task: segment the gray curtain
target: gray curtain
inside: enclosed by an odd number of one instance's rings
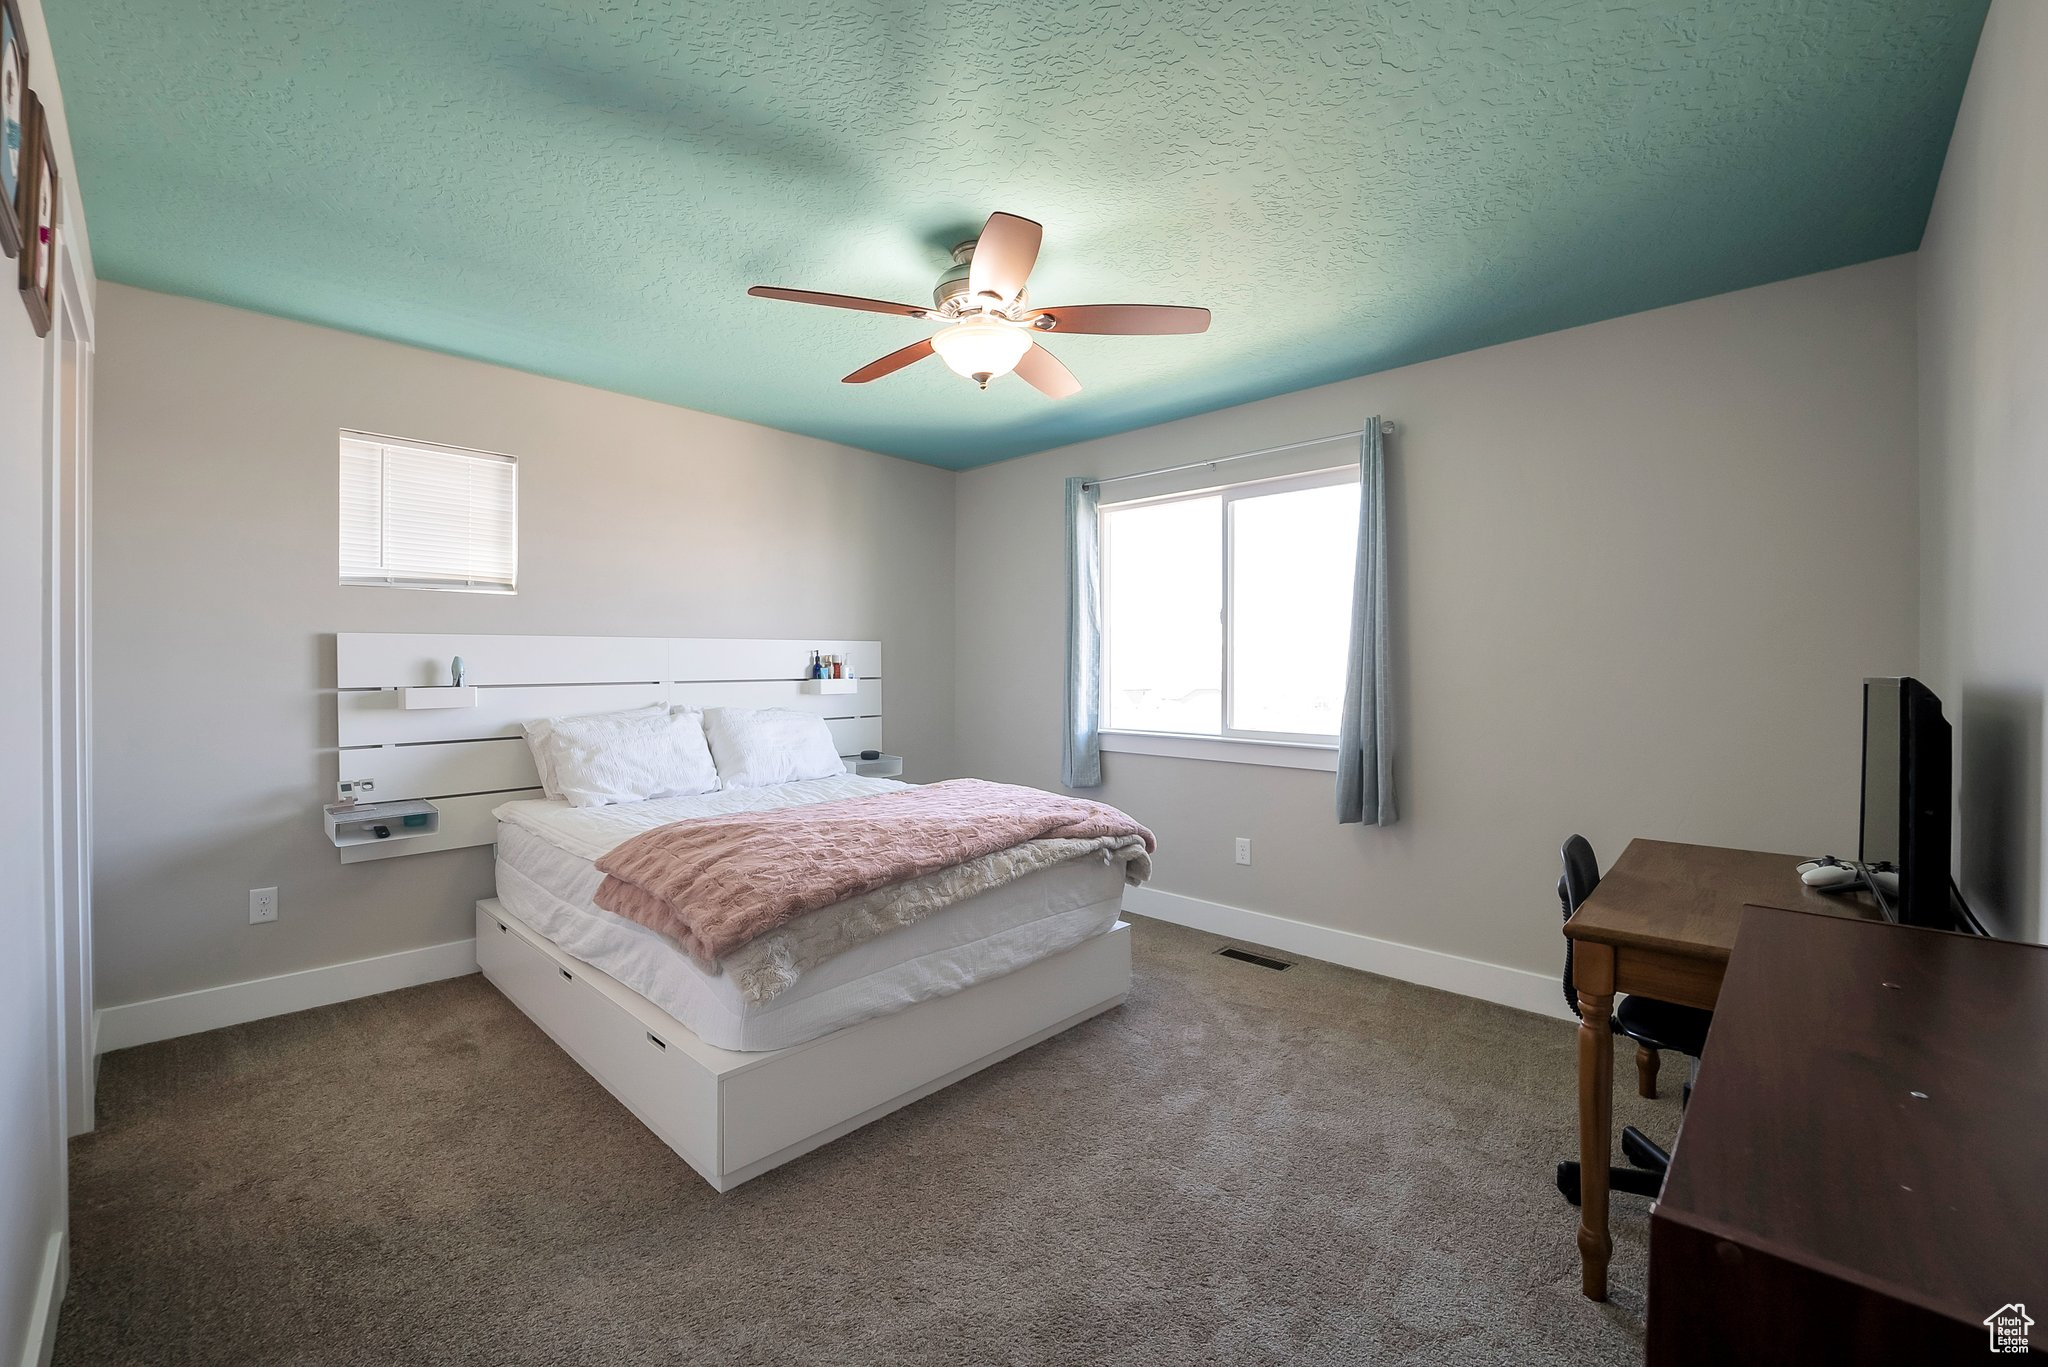
[[[1061,783],[1070,788],[1095,788],[1102,784],[1099,737],[1100,723],[1101,631],[1099,521],[1099,488],[1078,477],[1066,480],[1065,501],[1067,568],[1067,670]]]
[[[1375,416],[1365,424],[1360,453],[1360,517],[1345,695],[1338,748],[1337,821],[1387,826],[1396,820],[1392,759],[1385,478],[1381,419]]]

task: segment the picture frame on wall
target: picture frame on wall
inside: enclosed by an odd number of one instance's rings
[[[10,258],[17,256],[23,240],[18,209],[22,183],[21,168],[25,159],[28,88],[28,55],[23,26],[15,0],[0,0],[0,251]]]
[[[19,206],[22,235],[18,275],[21,295],[37,335],[44,336],[49,332],[55,271],[60,183],[54,151],[41,102],[29,91],[25,96],[23,159],[20,169],[23,191]]]

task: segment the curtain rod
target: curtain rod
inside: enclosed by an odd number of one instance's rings
[[[1365,428],[1322,437],[1289,443],[1209,460],[1087,481],[1082,484],[1083,489],[1134,479],[1145,478],[1203,468],[1210,468],[1233,461],[1269,455],[1364,435]],[[1380,430],[1383,435],[1393,435],[1397,428],[1392,420],[1382,420]]]

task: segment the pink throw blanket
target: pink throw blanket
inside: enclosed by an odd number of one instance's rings
[[[1140,836],[1148,852],[1156,846],[1151,832],[1114,807],[1030,788],[968,778],[846,800],[683,821],[641,833],[599,858],[596,866],[606,876],[594,899],[599,906],[669,936],[702,960],[716,960],[802,914],[1037,839]]]

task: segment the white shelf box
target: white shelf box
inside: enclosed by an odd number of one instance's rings
[[[875,760],[865,760],[857,756],[845,757],[844,762],[848,773],[864,777],[899,778],[903,772],[904,762],[901,756],[883,754]]]
[[[806,679],[800,681],[801,691],[806,694],[833,695],[854,694],[858,692],[860,681],[856,678],[849,677],[834,679]]]
[[[436,687],[406,687],[401,690],[404,709],[409,710],[464,708],[475,707],[478,702],[478,689],[474,686],[440,686]]]
[[[436,834],[440,827],[440,811],[433,803],[421,799],[378,803],[359,803],[352,806],[330,805],[323,809],[328,838],[338,848],[388,843]],[[388,833],[383,836],[376,834],[380,826]]]

